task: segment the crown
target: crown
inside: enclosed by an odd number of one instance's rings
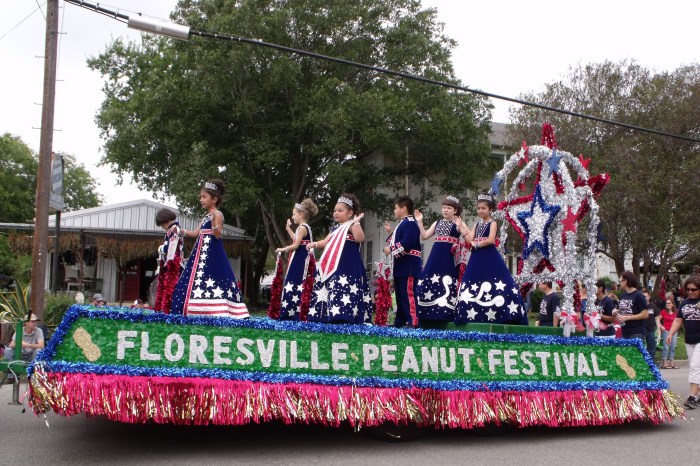
[[[205,182],[204,184],[204,188],[207,189],[213,190],[217,192],[219,191],[219,190],[216,184],[209,182]]]
[[[460,203],[459,199],[454,196],[450,195],[446,196],[446,199],[450,201],[454,202],[458,204]]]
[[[301,211],[308,212],[307,208],[302,204],[298,203],[297,202],[294,206],[294,208]]]
[[[354,207],[353,201],[346,197],[343,196],[339,197],[337,202],[339,203],[343,203],[347,205],[352,208]]]
[[[479,194],[477,198],[477,201],[493,201],[493,197],[487,194]]]

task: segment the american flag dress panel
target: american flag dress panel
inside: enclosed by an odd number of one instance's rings
[[[307,320],[312,322],[357,324],[370,323],[373,308],[367,279],[360,251],[360,245],[356,243],[352,234],[348,232],[345,239],[346,243],[338,260],[337,270],[325,280],[321,280],[321,274],[317,271]]]
[[[441,219],[437,223],[435,229],[435,240],[429,256],[420,278],[417,283],[417,293],[418,315],[419,319],[447,321],[454,321],[457,302],[457,297],[459,270],[459,264],[455,264],[455,254],[459,243],[460,233],[454,221]]]
[[[202,221],[200,232],[188,260],[187,265],[180,278],[173,294],[171,313],[189,316],[220,317],[245,318],[249,317],[248,311],[238,287],[236,278],[232,269],[220,238],[216,238],[212,229],[212,214],[207,214]]]
[[[527,325],[528,321],[524,308],[523,301],[518,288],[500,253],[494,244],[480,248],[472,248],[470,256],[459,288],[455,322],[460,323],[476,322],[480,323],[513,324]],[[475,228],[475,242],[487,240],[491,229],[496,225],[492,222],[479,222]]]
[[[314,253],[308,250],[306,246],[313,240],[311,229],[308,224],[303,224],[299,226],[305,227],[306,233],[299,246],[291,255],[285,278],[281,302],[280,315],[280,320],[298,320],[301,307],[301,302],[303,283],[307,275],[309,255]],[[299,228],[297,228],[297,233],[299,232]]]

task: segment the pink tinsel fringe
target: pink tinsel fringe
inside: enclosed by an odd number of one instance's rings
[[[337,426],[346,421],[355,426],[374,426],[388,421],[400,424],[411,423],[439,428],[475,428],[490,423],[509,423],[522,427],[538,425],[554,427],[617,424],[637,420],[662,423],[684,414],[676,398],[666,390],[617,391],[557,391],[539,392],[441,391],[421,388],[399,389],[301,384],[277,384],[195,378],[147,377],[44,372],[37,369],[31,380],[30,403],[36,414],[52,410],[64,416],[83,414],[91,416],[105,416],[111,420],[132,423],[150,422],[195,425],[207,424],[234,425],[280,420],[286,423],[316,423]]]

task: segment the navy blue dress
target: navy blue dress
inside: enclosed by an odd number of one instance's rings
[[[429,320],[454,321],[457,302],[459,264],[455,264],[455,249],[459,243],[460,233],[454,222],[442,219],[438,221],[435,227],[435,241],[421,276],[417,283],[417,297],[419,322],[425,319]]]
[[[280,315],[279,320],[298,320],[301,307],[301,300],[303,283],[307,275],[308,263],[309,254],[314,254],[305,247],[313,240],[310,226],[306,223],[301,225],[306,228],[306,233],[299,246],[291,255],[285,278],[281,302]],[[297,233],[299,232],[299,228],[297,228]]]
[[[473,249],[465,270],[459,290],[455,322],[460,323],[466,323],[475,322],[479,323],[518,324],[527,325],[528,321],[521,296],[513,278],[497,248],[493,244],[482,248]],[[492,222],[479,222],[475,229],[475,241],[483,241],[489,237],[490,229],[496,225]]]
[[[360,246],[348,230],[345,239],[345,243],[338,258],[336,271],[323,280],[320,270],[323,260],[323,256],[319,261],[307,320],[312,322],[333,323],[347,323],[356,324],[371,323],[371,317],[373,308],[364,266],[360,252]]]
[[[249,314],[237,285],[237,281],[223,246],[222,240],[216,238],[212,229],[212,214],[207,214],[202,221],[199,234],[188,260],[186,268],[182,273],[173,293],[173,298],[171,308],[171,314],[183,314],[189,316],[220,317],[247,318]]]

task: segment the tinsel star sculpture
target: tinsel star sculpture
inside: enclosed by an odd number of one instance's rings
[[[508,233],[513,230],[522,241],[522,249],[517,262],[517,272],[514,277],[524,297],[533,284],[544,281],[557,282],[562,289],[564,297],[561,310],[574,311],[578,309],[580,300],[575,282],[582,281],[590,291],[595,289],[597,232],[599,223],[597,198],[609,179],[607,174],[591,176],[588,171],[590,160],[559,149],[552,126],[545,122],[543,126],[541,146],[528,146],[524,141],[520,150],[511,156],[493,178],[492,193],[497,199],[497,209],[493,216],[497,220],[501,220],[500,245],[503,249],[508,242]],[[520,250],[519,242],[515,240],[515,247],[508,249]]]

